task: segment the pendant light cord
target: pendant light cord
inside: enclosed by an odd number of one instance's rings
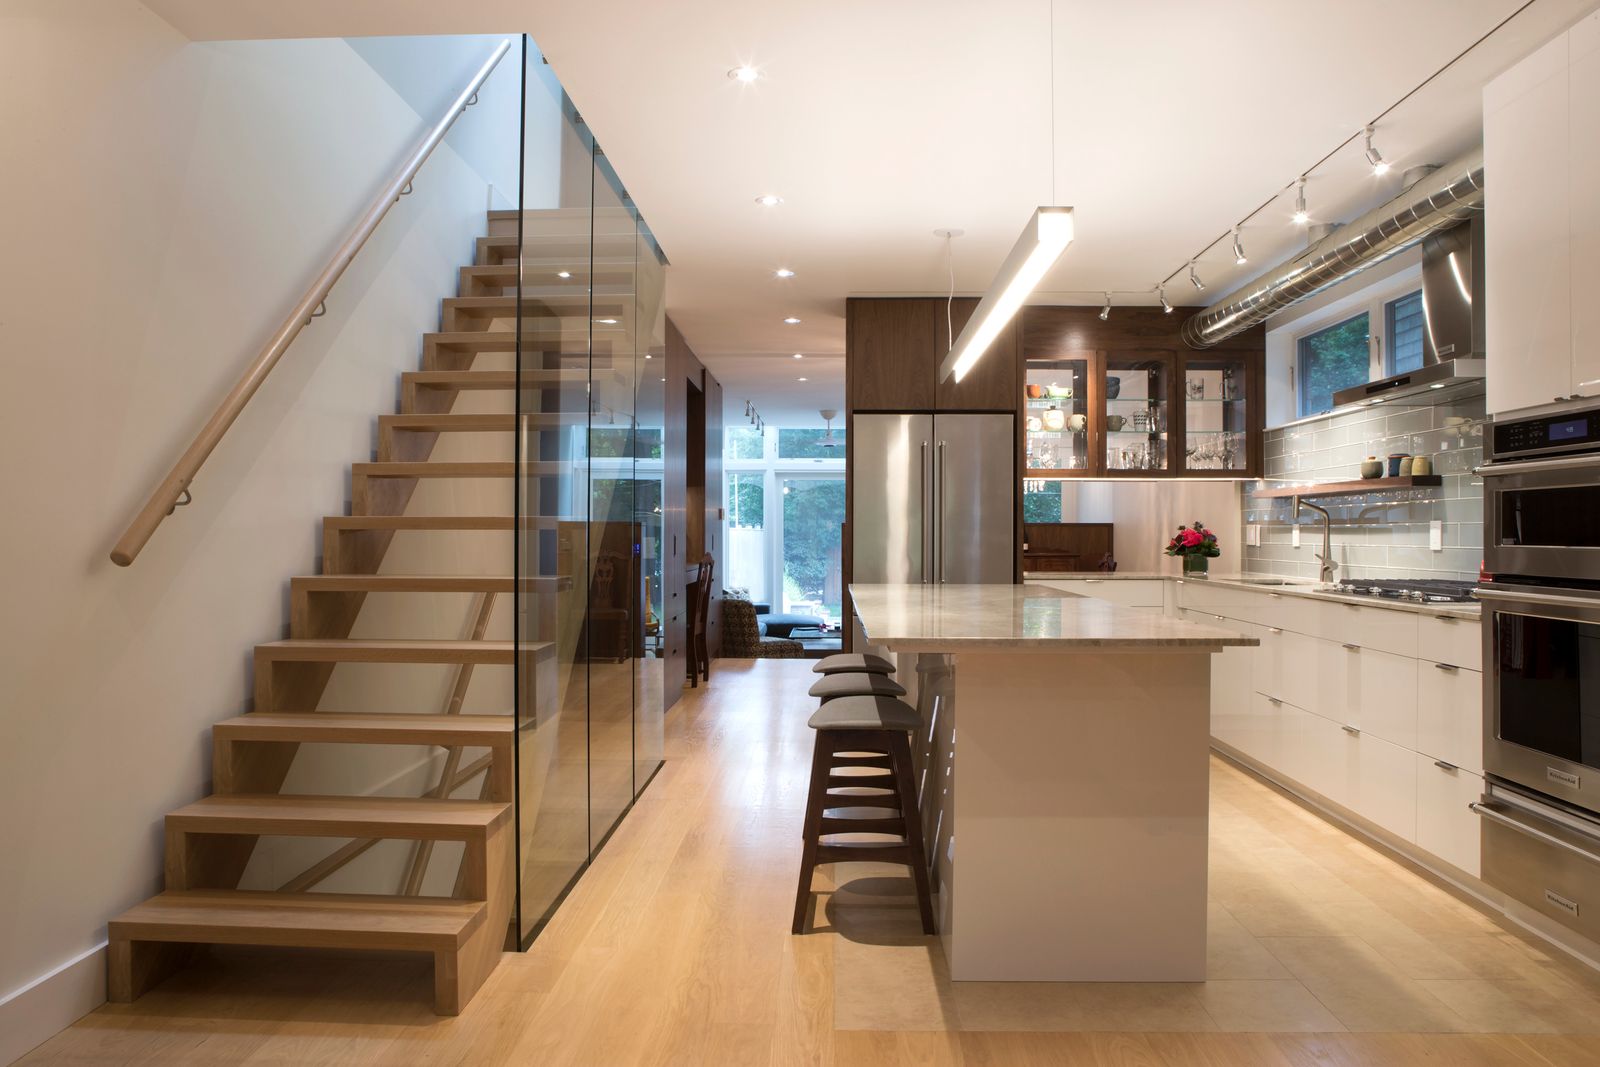
[[[947,266],[949,277],[949,294],[947,300],[947,341],[953,347],[954,340],[953,327],[953,300],[955,285],[953,269],[953,235],[946,234]]]
[[[1049,42],[1050,96],[1051,195],[1050,203],[1057,206],[1056,161],[1056,95],[1055,72],[1054,31],[1054,0],[1048,0],[1049,8],[1049,27],[1048,38]]]

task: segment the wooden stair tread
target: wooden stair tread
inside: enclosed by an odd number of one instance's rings
[[[510,804],[486,801],[399,797],[355,797],[283,794],[215,794],[175,810],[166,816],[167,829],[202,834],[233,834],[279,836],[317,836],[457,840],[479,839],[510,816]]]
[[[475,576],[365,574],[343,575],[299,575],[291,579],[291,588],[313,592],[458,592],[463,593],[512,592],[515,579],[507,575]],[[556,579],[524,578],[525,582]]]
[[[233,741],[294,741],[318,743],[358,743],[435,745],[443,747],[462,746],[508,746],[515,732],[513,715],[463,715],[317,712],[256,712],[229,719],[212,726],[214,739]]]
[[[633,294],[590,293],[587,287],[573,286],[555,288],[546,296],[532,296],[528,288],[524,288],[523,302],[525,306],[543,304],[569,304],[604,312],[632,307],[621,298]],[[517,299],[515,295],[484,295],[480,296],[461,296],[444,298],[444,307],[454,310],[496,313],[513,313],[516,309]]]
[[[517,372],[512,370],[469,370],[465,371],[407,371],[402,373],[402,380],[419,386],[464,389],[505,389],[518,387]],[[559,369],[526,369],[522,371],[523,387],[557,384],[587,385],[589,381],[588,369],[563,368]]]
[[[489,908],[484,902],[441,898],[227,890],[173,890],[162,893],[126,911],[108,924],[109,939],[334,948],[381,948],[416,951],[456,950],[484,920]]]
[[[392,414],[379,416],[379,426],[410,432],[512,432],[515,428],[516,416],[508,413],[504,414],[445,413],[441,414]]]
[[[517,464],[511,461],[440,462],[432,461],[382,461],[378,462],[358,462],[351,465],[352,475],[372,477],[434,478],[511,477],[517,473]],[[547,463],[534,462],[523,465],[531,473],[538,473],[538,468],[546,466],[561,467],[564,471],[573,469],[572,464]]]
[[[256,645],[257,654],[278,661],[307,662],[367,662],[382,663],[506,665],[512,663],[517,650],[515,642],[505,641],[366,639],[288,639]],[[548,642],[523,642],[522,651],[541,657],[549,654],[555,646]]]

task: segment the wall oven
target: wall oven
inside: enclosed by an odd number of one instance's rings
[[[1592,939],[1600,942],[1600,410],[1600,406],[1495,422],[1489,429],[1489,463],[1483,466],[1485,570],[1493,577],[1476,591],[1483,608],[1485,794],[1472,808],[1481,816],[1482,878],[1516,901]]]

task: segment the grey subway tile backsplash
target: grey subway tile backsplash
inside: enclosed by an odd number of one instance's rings
[[[1266,480],[1314,483],[1357,479],[1361,460],[1370,455],[1382,459],[1395,452],[1430,456],[1442,486],[1319,500],[1333,515],[1332,540],[1341,578],[1390,578],[1421,577],[1475,580],[1482,555],[1482,483],[1471,471],[1482,462],[1483,398],[1459,400],[1443,407],[1378,411],[1364,409],[1312,424],[1268,431],[1264,444]],[[1243,522],[1260,526],[1262,546],[1241,548],[1244,571],[1315,578],[1318,570],[1314,555],[1320,536],[1320,517],[1309,511],[1300,514],[1301,548],[1291,546],[1295,518],[1292,499],[1254,499],[1247,488],[1242,498]],[[1443,550],[1429,548],[1430,523],[1442,522]]]

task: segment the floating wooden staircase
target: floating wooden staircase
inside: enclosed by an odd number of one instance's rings
[[[539,356],[519,375],[507,368],[516,349],[516,234],[504,232],[514,213],[491,213],[489,237],[479,239],[477,263],[460,271],[460,296],[443,301],[439,331],[423,336],[421,369],[401,375],[400,412],[379,416],[375,461],[352,464],[351,514],[324,518],[322,572],[291,579],[289,637],[255,647],[255,710],[213,727],[213,793],[166,816],[165,891],[109,922],[109,991],[112,1001],[130,1001],[187,961],[197,946],[212,944],[419,952],[433,956],[437,1012],[458,1013],[482,984],[512,941],[515,714],[462,714],[474,668],[517,665],[526,693],[569,658],[578,627],[557,599],[585,596],[564,573],[524,575],[520,590],[540,601],[526,616],[540,633],[520,644],[485,638],[497,599],[509,609],[517,584],[509,574],[378,574],[395,537],[514,531],[510,514],[405,514],[418,484],[435,481],[514,478],[512,389],[543,390],[553,411],[525,418],[524,434],[566,432],[586,424],[591,367],[590,331],[611,326],[589,322],[588,267],[569,286],[524,291],[523,327]],[[305,795],[281,792],[301,744],[349,746],[411,746],[444,751],[435,782],[422,797]],[[435,665],[450,674],[449,697],[439,714],[319,710],[331,677],[342,664],[380,671],[396,665]],[[443,593],[469,599],[470,636],[459,640],[351,637],[368,596],[425,597]],[[239,888],[260,838],[301,838],[345,841],[275,890]],[[309,891],[380,841],[412,841],[410,859],[392,892],[360,894]],[[503,457],[469,462],[432,459],[442,437],[483,433],[504,436]],[[460,844],[453,895],[421,894],[436,843]],[[488,391],[504,394],[497,412],[454,412],[459,396]],[[591,316],[626,318],[623,285],[610,285]],[[525,529],[560,530],[569,518],[533,515],[521,519]],[[561,475],[565,464],[538,461],[524,473]],[[583,339],[581,352],[563,350],[568,336]],[[561,237],[552,242],[552,261],[562,260]],[[629,281],[613,270],[605,283]]]

